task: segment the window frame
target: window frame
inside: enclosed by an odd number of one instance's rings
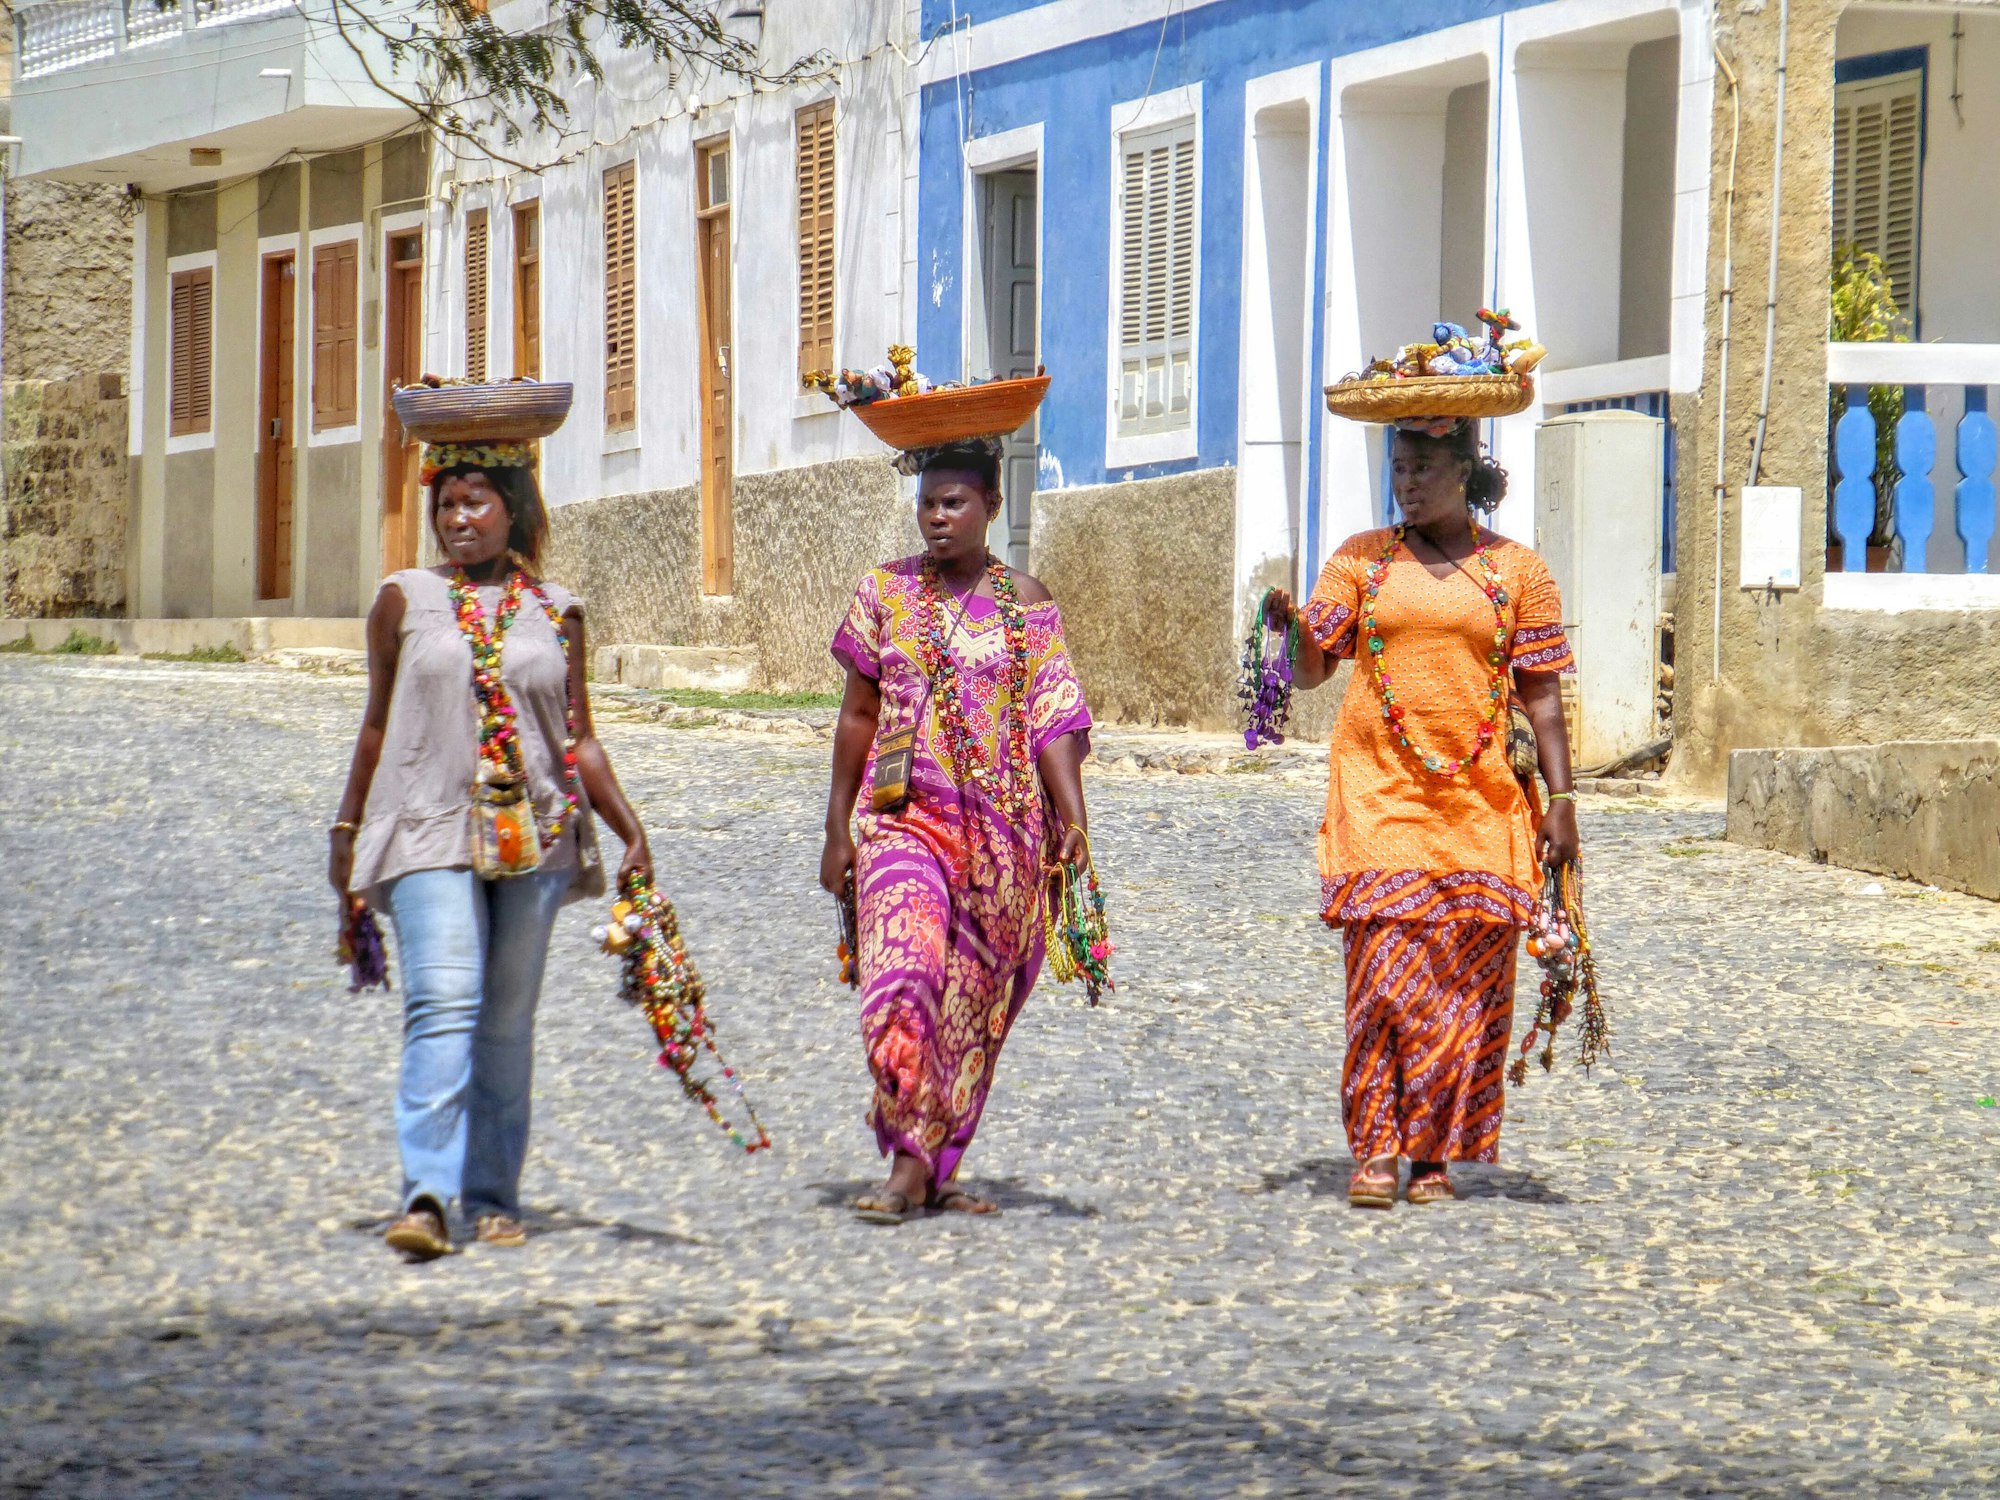
[[[468,210],[465,216],[461,258],[464,280],[464,362],[466,378],[482,382],[488,379],[491,362],[490,335],[492,228],[490,211],[484,206]]]
[[[1202,251],[1205,142],[1201,84],[1194,84],[1139,100],[1114,104],[1110,112],[1110,208],[1108,225],[1105,466],[1112,471],[1197,458],[1202,381],[1200,371],[1203,255]],[[1188,348],[1189,392],[1185,422],[1134,432],[1122,427],[1121,405],[1124,351],[1122,332],[1125,172],[1128,143],[1185,129],[1193,145],[1193,240],[1191,260]]]
[[[510,205],[510,230],[512,326],[511,369],[514,377],[541,378],[541,344],[543,333],[542,300],[542,222],[540,197],[531,197]],[[523,224],[531,220],[535,224],[533,256],[523,254]],[[534,274],[533,298],[525,295],[526,271],[532,265]],[[534,348],[532,367],[524,354],[531,323]]]
[[[215,442],[215,332],[216,326],[215,289],[218,256],[213,250],[169,259],[166,278],[166,368],[163,395],[169,453],[212,448]],[[174,305],[177,287],[186,279],[189,285],[205,284],[208,290],[208,337],[206,343],[206,407],[199,426],[188,425],[177,428],[174,408],[177,391],[175,368],[180,342]],[[189,379],[190,392],[195,387],[192,370]],[[189,330],[191,337],[193,324],[191,308]]]
[[[639,260],[639,204],[637,162],[633,157],[605,166],[599,174],[600,214],[603,231],[601,251],[602,315],[602,389],[603,433],[613,441],[635,437],[637,430],[640,343],[638,278]],[[613,289],[613,217],[610,204],[614,176],[629,181],[630,242],[620,246],[626,269],[629,307],[617,310],[629,319],[629,377],[617,388],[630,391],[630,408],[613,409],[614,376],[618,373],[612,357]]]
[[[307,343],[306,440],[309,447],[359,440],[362,375],[362,226],[344,225],[311,232],[305,258],[308,272],[304,331]],[[319,274],[322,254],[340,251],[343,247],[349,252],[353,271],[353,320],[347,331],[353,346],[353,379],[346,407],[334,406],[323,412],[320,400],[321,331],[319,321],[321,292]]]
[[[839,323],[839,260],[838,239],[840,179],[838,113],[835,99],[829,96],[794,111],[794,199],[797,264],[797,372],[801,379],[812,370],[832,371],[837,365],[837,334]],[[825,206],[808,213],[806,155],[808,119],[824,121],[825,148],[815,139],[812,148],[827,155],[827,183],[812,182]],[[823,338],[819,320],[808,315],[808,297],[823,288],[826,305]],[[823,250],[816,242],[809,272],[807,242],[808,216],[826,220],[812,231],[815,237],[824,236]]]
[[[1842,241],[1833,224],[1841,212],[1841,184],[1838,174],[1840,125],[1843,93],[1867,89],[1879,89],[1911,76],[1915,82],[1917,144],[1911,215],[1910,275],[1906,285],[1899,283],[1894,290],[1906,332],[1914,339],[1921,339],[1922,318],[1924,176],[1927,164],[1929,46],[1918,46],[1837,59],[1834,71],[1835,86],[1832,111],[1834,166],[1830,184],[1830,239],[1835,247]]]

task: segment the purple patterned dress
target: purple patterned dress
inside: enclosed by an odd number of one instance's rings
[[[952,1177],[977,1128],[1002,1046],[1043,961],[1041,872],[1046,816],[1041,798],[1031,798],[1023,823],[1017,826],[975,786],[957,786],[934,747],[939,717],[918,658],[922,559],[909,557],[879,568],[863,580],[831,646],[835,659],[879,683],[883,730],[909,725],[921,709],[908,804],[898,813],[876,814],[868,807],[875,755],[870,749],[859,799],[856,879],[863,1038],[875,1088],[868,1116],[883,1154],[902,1150],[922,1159],[940,1184]],[[994,600],[975,596],[951,638],[966,725],[1003,768],[1006,729],[1023,706],[1003,700],[1003,621]],[[1063,733],[1087,734],[1092,723],[1064,644],[1060,612],[1052,601],[1027,606],[1029,751],[1033,759]]]

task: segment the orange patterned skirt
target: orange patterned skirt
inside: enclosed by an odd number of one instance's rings
[[[1510,1037],[1519,928],[1475,919],[1434,922],[1368,920],[1343,927],[1346,980],[1346,1052],[1342,1084],[1343,1116],[1355,1160],[1401,1155],[1415,1161],[1496,1161],[1504,1102],[1504,1072]]]

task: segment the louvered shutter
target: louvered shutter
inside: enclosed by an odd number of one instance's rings
[[[835,247],[835,143],[833,102],[827,101],[798,112],[796,138],[799,269],[799,371],[802,376],[814,370],[832,370],[834,363]]]
[[[540,379],[540,350],[539,203],[531,201],[514,209],[514,239],[515,273],[514,288],[515,320],[514,375]]]
[[[1183,428],[1191,418],[1193,376],[1192,353],[1197,287],[1197,155],[1192,122],[1124,138],[1122,144],[1119,275],[1120,349],[1118,428],[1123,435]]]
[[[212,372],[212,269],[206,267],[174,274],[170,281],[169,432],[176,436],[206,432],[210,429]]]
[[[488,306],[488,214],[483,208],[468,215],[466,223],[465,261],[466,301],[466,375],[471,380],[484,381],[487,376]]]
[[[607,431],[631,428],[636,420],[636,235],[635,166],[629,163],[606,172],[604,179],[605,287],[605,420]]]
[[[1892,292],[1906,325],[1915,326],[1919,293],[1923,78],[1920,70],[1837,85],[1834,130],[1833,243],[1853,243],[1880,256],[1892,283]]]
[[[354,424],[358,419],[358,307],[357,242],[351,240],[315,247],[313,262],[313,429],[317,431]]]

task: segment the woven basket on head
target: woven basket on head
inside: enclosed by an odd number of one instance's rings
[[[572,404],[573,388],[569,382],[541,382],[523,380],[493,383],[432,386],[419,384],[396,389],[391,399],[408,441],[473,443],[537,440],[558,430]]]
[[[1435,376],[1375,379],[1349,378],[1324,388],[1327,405],[1332,414],[1362,422],[1387,423],[1405,419],[1444,417],[1481,418],[1509,416],[1527,409],[1535,401],[1532,377],[1512,374],[1480,376]]]
[[[1040,375],[907,396],[881,399],[849,408],[877,438],[900,450],[934,447],[969,439],[1010,434],[1032,419],[1050,384],[1050,376]]]

